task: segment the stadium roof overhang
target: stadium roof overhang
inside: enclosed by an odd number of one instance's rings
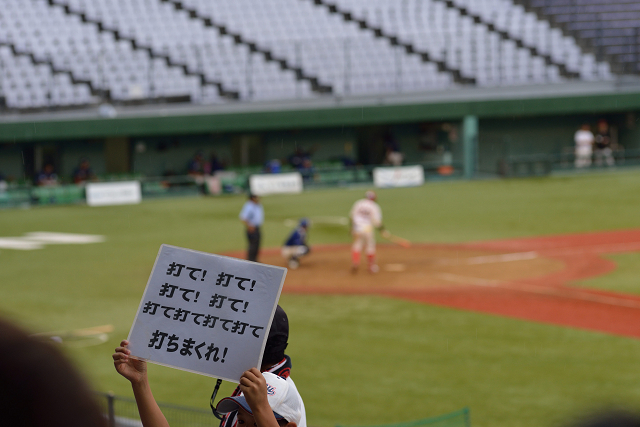
[[[285,129],[387,124],[460,119],[468,115],[475,115],[481,118],[517,118],[521,117],[578,114],[598,114],[631,111],[640,111],[640,85],[636,83],[624,84],[617,82],[579,83],[488,89],[463,89],[417,94],[409,94],[380,97],[325,98],[292,102],[258,102],[230,104],[214,106],[152,106],[116,108],[117,116],[110,118],[101,117],[97,108],[78,111],[0,116],[0,141],[13,142],[131,136],[142,136],[220,132],[246,132]]]

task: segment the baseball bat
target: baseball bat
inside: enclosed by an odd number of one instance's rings
[[[390,241],[399,245],[403,247],[407,248],[411,246],[411,242],[408,240],[392,234],[388,232],[387,232],[383,234],[383,237]]]

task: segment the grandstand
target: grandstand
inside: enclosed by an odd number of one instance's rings
[[[582,25],[590,15],[584,14],[562,27],[551,23],[566,22],[566,7],[554,6],[563,2],[531,2],[526,8],[509,0],[335,0],[183,0],[150,0],[142,2],[127,0],[4,0],[0,18],[0,56],[4,73],[0,87],[6,108],[24,110],[48,107],[74,107],[99,103],[186,102],[205,105],[241,101],[301,99],[317,97],[401,93],[470,86],[487,87],[612,79],[614,74],[636,70],[617,66],[635,59],[628,55],[637,45],[628,29],[635,21],[628,19],[614,46],[607,46],[607,56],[621,51],[614,62],[590,48],[595,33],[592,25]],[[613,43],[614,36],[602,32],[601,43]],[[619,26],[614,15],[609,23],[599,25]]]
[[[610,65],[613,71],[620,74],[626,73],[637,74],[639,70],[638,66],[640,50],[640,6],[636,1],[620,0],[527,0],[522,2],[528,9],[540,16],[546,17],[553,26],[574,37],[580,42],[584,50],[593,52],[599,60],[606,60]]]
[[[52,0],[3,0],[0,12],[0,143],[0,177],[6,177],[21,200],[49,201],[83,197],[74,190],[27,190],[45,164],[51,162],[65,184],[81,158],[89,158],[99,180],[143,179],[146,195],[166,195],[167,175],[175,189],[194,181],[187,176],[187,164],[196,152],[219,156],[225,165],[227,188],[240,192],[251,174],[262,172],[270,161],[279,160],[287,171],[286,160],[296,147],[317,148],[305,185],[312,186],[371,182],[373,168],[384,161],[384,151],[390,135],[402,148],[405,164],[421,165],[432,178],[540,175],[573,168],[573,133],[582,123],[608,119],[615,136],[617,165],[640,163],[640,145],[634,123],[640,104],[634,17],[637,2],[586,0]]]
[[[366,426],[372,427],[471,426],[471,407],[474,425],[531,426],[564,424],[564,415],[616,401],[633,405],[640,294],[637,284],[640,241],[637,214],[640,171],[640,0],[0,0],[0,199],[3,311],[50,341],[69,346],[69,354],[97,381],[104,412],[113,426],[138,425],[139,414],[129,386],[104,358],[127,334],[159,244],[240,257],[246,235],[237,216],[250,191],[264,198],[263,264],[286,265],[279,246],[302,217],[310,219],[313,251],[308,263],[289,273],[282,302],[291,308],[292,332],[291,353],[313,427]],[[392,239],[379,246],[379,275],[348,273],[351,253],[348,213],[356,200],[375,187]],[[212,378],[195,376],[184,382],[168,366],[157,366],[153,386],[171,425],[210,425],[214,420],[208,407]],[[591,154],[577,156],[576,130],[588,141],[587,125],[593,134]],[[224,384],[218,396],[228,396],[236,385]],[[83,240],[100,241],[100,245],[62,245]],[[610,143],[604,149],[595,145],[597,134]],[[210,271],[207,280],[229,274]]]

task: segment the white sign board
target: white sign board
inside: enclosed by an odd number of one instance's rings
[[[128,338],[132,355],[158,364],[238,383],[243,372],[252,367],[260,367],[265,344],[286,274],[287,269],[162,244],[155,262]]]
[[[374,185],[377,187],[396,187],[419,186],[424,184],[424,170],[422,166],[389,167],[380,167],[373,170]]]
[[[86,184],[86,196],[87,204],[91,206],[119,205],[124,204],[135,204],[140,203],[142,199],[141,194],[141,186],[139,181],[128,181],[124,182],[90,183]]]
[[[301,193],[303,190],[303,182],[301,174],[297,171],[292,173],[273,174],[253,175],[250,176],[250,189],[252,193],[259,196],[282,193]]]

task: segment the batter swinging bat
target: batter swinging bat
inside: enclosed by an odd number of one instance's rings
[[[382,234],[382,236],[388,240],[401,246],[407,248],[411,246],[411,242],[409,240],[396,236],[385,230]]]

